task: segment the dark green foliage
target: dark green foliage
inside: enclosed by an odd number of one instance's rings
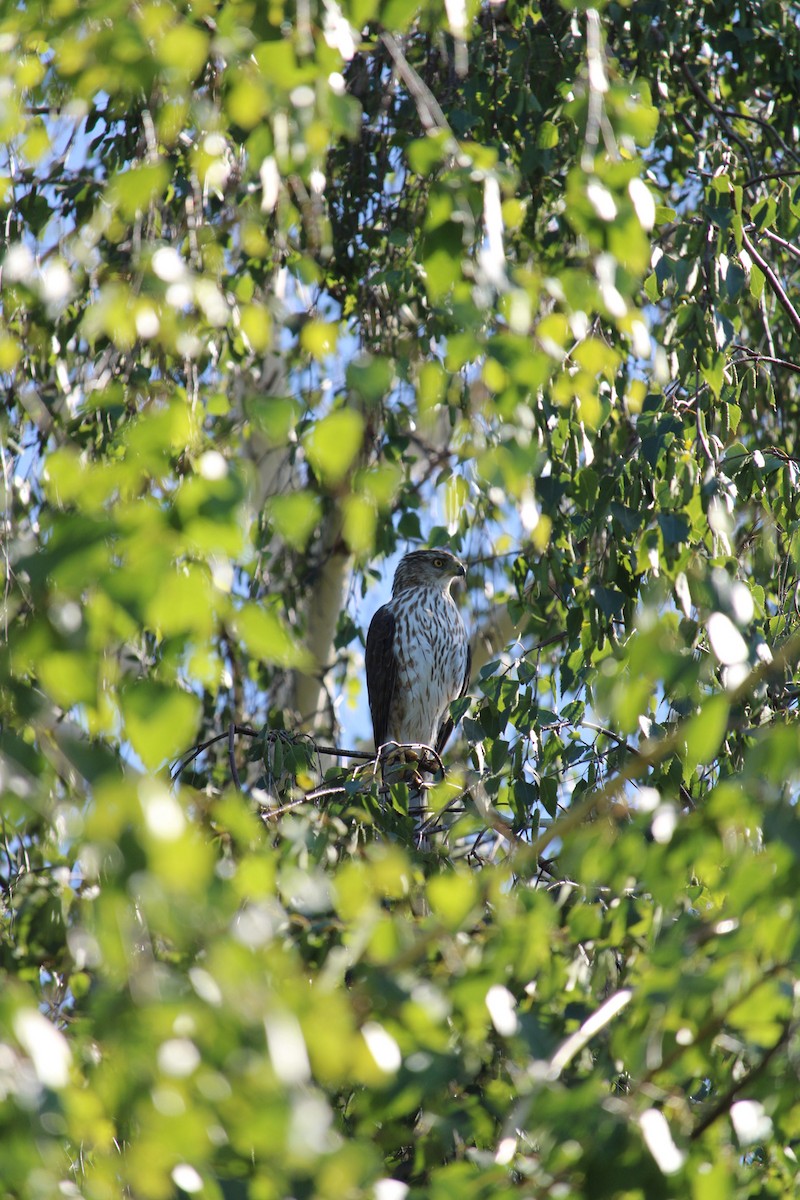
[[[785,3],[469,4],[461,39],[456,4],[195,2],[10,5],[0,14],[3,259],[0,364],[5,578],[0,656],[0,1192],[11,1197],[253,1198],[736,1200],[798,1193],[798,783],[798,287],[800,38],[796,7]],[[464,558],[476,677],[442,777],[428,789],[430,850],[416,849],[408,782],[380,779],[363,744],[362,638],[392,553],[423,538]]]

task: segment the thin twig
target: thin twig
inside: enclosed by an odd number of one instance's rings
[[[761,232],[767,239],[782,247],[788,253],[792,256],[800,260],[800,248],[791,243],[768,229],[763,229]],[[793,172],[797,175],[800,172]]]
[[[242,791],[241,784],[238,773],[235,760],[235,747],[236,725],[232,721],[229,726],[228,735],[228,751],[229,765],[233,781],[237,791]]]
[[[318,789],[286,803],[275,809],[262,809],[263,815],[267,820],[273,820],[302,805],[327,796],[346,795],[346,789],[342,787],[330,787]]]
[[[742,233],[742,242],[752,259],[756,262],[767,278],[774,294],[788,316],[796,334],[800,337],[800,315],[794,307],[771,266],[756,247],[743,228]]]
[[[756,364],[760,364],[764,363],[781,367],[793,373],[800,374],[800,365],[785,359],[777,358],[752,350],[748,347],[740,345],[733,347],[747,357],[740,359],[732,359],[732,364],[750,362]]]
[[[692,1141],[696,1140],[720,1117],[726,1114],[734,1098],[742,1091],[749,1087],[764,1071],[775,1054],[785,1046],[793,1032],[794,1026],[792,1021],[785,1021],[780,1036],[773,1046],[767,1051],[758,1064],[731,1085],[715,1105],[703,1118],[693,1130],[689,1136]]]
[[[716,459],[712,452],[703,423],[702,405],[698,402],[695,407],[695,420],[697,437],[706,460],[711,468],[716,467]]]
[[[228,737],[229,733],[221,733],[196,746],[190,751],[185,753],[176,763],[171,770],[170,775],[173,782],[191,762],[211,746]]]
[[[563,631],[552,635],[538,643],[525,652],[523,657],[526,658],[537,655],[544,649],[550,646],[566,640],[568,633]]]
[[[336,747],[320,746],[315,746],[316,753],[334,757],[355,759],[363,761],[370,761],[376,758],[374,753],[344,749]]]
[[[231,723],[226,732],[215,735],[194,747],[179,758],[171,769],[170,776],[173,781],[185,770],[187,766],[209,748],[222,740],[228,740],[230,753],[230,742],[233,735],[253,738],[262,736],[263,731],[256,730],[249,726]],[[372,761],[376,757],[372,753],[327,746],[317,746],[309,735],[289,734],[288,738],[304,737],[311,741],[316,753],[336,757]],[[284,731],[266,731],[278,734]]]
[[[761,182],[775,179],[792,178],[800,174],[800,169],[790,169],[756,175],[747,179],[742,186],[746,188],[752,187]]]

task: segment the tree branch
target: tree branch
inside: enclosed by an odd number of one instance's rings
[[[764,363],[777,366],[796,374],[800,374],[800,365],[796,364],[791,361],[762,354],[744,346],[738,345],[734,347],[747,357],[743,359],[732,359],[733,364],[740,362],[749,362],[759,364]]]
[[[789,1020],[784,1023],[780,1036],[774,1045],[769,1049],[756,1066],[731,1085],[714,1106],[695,1127],[690,1134],[690,1140],[695,1141],[717,1120],[727,1113],[735,1097],[750,1086],[765,1070],[776,1053],[787,1044],[795,1029],[794,1023]]]
[[[800,249],[785,239],[768,229],[763,229],[762,233],[767,239],[778,245],[794,258],[800,260]],[[800,170],[792,174],[800,174]]]
[[[756,247],[743,228],[742,233],[743,244],[752,258],[764,273],[777,299],[787,314],[796,334],[800,338],[800,315],[794,307],[771,266]]]
[[[446,131],[453,140],[453,148],[457,148],[457,143],[443,111],[433,94],[414,69],[408,62],[394,36],[388,32],[383,32],[380,37],[390,56],[400,77],[405,85],[416,106],[421,123],[426,132]]]

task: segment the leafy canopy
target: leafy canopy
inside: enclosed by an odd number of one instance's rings
[[[9,1196],[433,1198],[782,1198],[798,1191],[798,737],[796,725],[800,164],[796,131],[800,37],[796,4],[736,3],[436,3],[63,0],[0,11],[0,200],[5,238],[0,356],[5,578],[0,656],[0,1139],[0,1181]],[[422,541],[449,545],[465,559],[477,674],[446,776],[427,790],[433,851],[416,849],[406,783],[381,784],[369,763],[330,755],[345,723],[349,747],[363,734],[362,635],[395,552]]]

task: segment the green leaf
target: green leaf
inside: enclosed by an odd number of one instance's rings
[[[51,651],[41,658],[39,665],[39,675],[44,686],[56,702],[66,709],[82,703],[95,704],[97,696],[97,664],[88,653],[76,651]]]
[[[406,148],[406,152],[411,169],[419,175],[427,176],[439,166],[448,152],[448,146],[452,140],[445,131],[437,131],[423,138],[409,142]]]
[[[305,490],[271,497],[267,504],[266,509],[270,522],[277,533],[290,545],[303,550],[321,518],[322,508],[319,497],[311,492]]]
[[[180,571],[166,574],[145,609],[149,625],[162,636],[168,637],[191,633],[200,638],[208,637],[215,627],[213,595],[208,573],[197,566],[190,564]]]
[[[446,875],[431,879],[428,884],[427,893],[433,915],[450,929],[456,929],[466,921],[474,911],[478,898],[477,880],[470,872],[461,871],[457,873],[450,872]]]
[[[358,495],[351,495],[343,499],[343,535],[347,544],[354,553],[364,556],[374,551],[377,523],[377,511],[375,506],[368,498]]]
[[[733,442],[726,450],[724,460],[726,471],[731,474],[735,474],[743,469],[748,463],[750,459],[750,453],[745,445],[741,441]]]
[[[296,640],[292,633],[277,614],[270,609],[247,601],[235,615],[233,623],[236,634],[251,655],[265,663],[272,663],[282,667],[313,668],[313,661],[309,653]]]
[[[335,411],[314,424],[303,440],[304,451],[315,473],[322,483],[333,488],[342,482],[350,469],[361,447],[364,430],[364,422],[360,413],[350,408]]]
[[[753,263],[750,267],[749,289],[752,297],[756,300],[760,300],[764,292],[765,276],[762,270],[757,264]]]
[[[253,50],[253,56],[264,78],[279,88],[287,91],[309,80],[309,72],[300,68],[292,43],[288,38],[278,36],[273,40],[260,41]]]
[[[742,410],[740,405],[730,402],[727,406],[728,423],[731,434],[736,435],[742,415]]]
[[[115,202],[126,219],[133,220],[138,214],[146,212],[149,206],[162,197],[170,178],[170,172],[166,163],[149,163],[128,169],[119,175],[112,184],[109,193],[111,201]]]
[[[338,339],[338,327],[335,323],[316,320],[312,320],[304,324],[300,332],[300,344],[314,359],[324,359],[335,351]]]
[[[539,794],[541,802],[548,813],[551,817],[555,817],[558,805],[558,780],[552,776],[545,775],[540,778],[539,783]]]
[[[545,150],[554,149],[558,144],[559,138],[557,126],[552,122],[544,120],[537,131],[536,144],[538,148]]]
[[[368,355],[364,355],[348,364],[346,375],[348,386],[368,402],[377,403],[390,390],[394,377],[394,366],[390,359]]]
[[[576,491],[579,502],[584,509],[591,510],[598,495],[599,483],[597,474],[591,467],[581,468],[576,477]]]
[[[609,620],[621,617],[626,597],[616,589],[601,586],[593,589],[593,596],[603,616]]]
[[[442,299],[461,278],[460,234],[455,234],[451,231],[447,239],[447,244],[438,244],[438,237],[435,241],[437,245],[423,256],[424,272],[428,293],[434,301]],[[435,240],[429,240],[428,245],[433,246]]]
[[[689,519],[682,513],[664,512],[658,514],[658,523],[666,546],[676,545],[688,541],[691,527]]]
[[[206,61],[209,44],[208,35],[196,26],[184,21],[165,31],[156,41],[155,50],[157,59],[178,76],[190,81],[199,74]]]
[[[708,365],[704,365],[701,369],[701,373],[704,379],[709,386],[716,399],[720,396],[725,380],[725,357],[721,354],[717,354]]]
[[[691,768],[695,765],[703,765],[712,762],[726,733],[729,716],[730,706],[727,696],[717,695],[705,701],[700,710],[685,726],[685,759],[687,767]]]
[[[300,409],[296,399],[286,396],[249,396],[245,402],[245,410],[250,418],[267,436],[272,443],[278,445],[285,444],[291,432],[297,424],[300,414]]]
[[[120,700],[125,726],[125,734],[138,756],[147,768],[155,769],[191,746],[201,713],[201,705],[198,696],[162,682],[144,679],[126,685],[121,691]]]

